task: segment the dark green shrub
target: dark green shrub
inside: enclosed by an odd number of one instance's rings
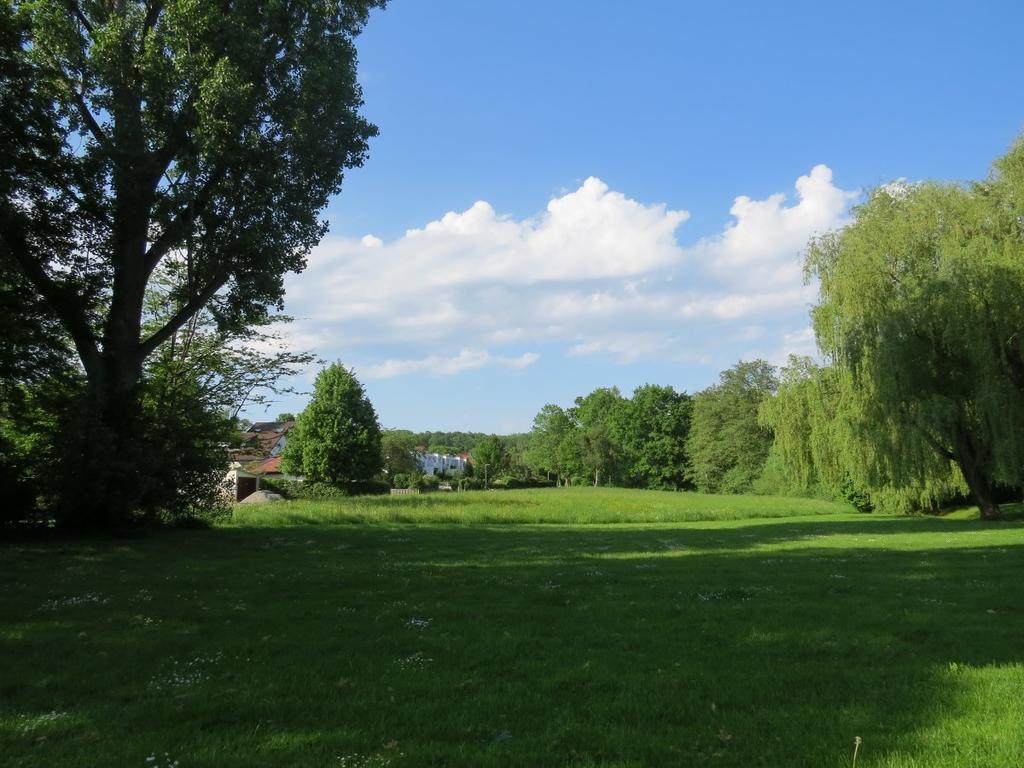
[[[423,491],[430,491],[437,490],[441,480],[435,475],[422,475],[416,479],[416,487]]]
[[[260,478],[260,488],[273,492],[278,493],[287,499],[297,499],[315,501],[328,501],[343,498],[349,495],[344,489],[325,483],[308,482],[275,478]]]
[[[354,481],[345,486],[348,495],[356,496],[365,495],[385,495],[389,493],[391,488],[390,484],[386,482],[378,480],[366,480],[362,481]]]

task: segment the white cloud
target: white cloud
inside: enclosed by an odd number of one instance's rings
[[[802,278],[802,253],[811,237],[842,225],[850,205],[859,195],[859,191],[844,191],[832,183],[833,172],[826,165],[816,165],[808,175],[799,176],[795,184],[797,200],[793,206],[786,206],[786,196],[781,193],[774,194],[763,200],[753,200],[745,196],[737,196],[729,213],[735,218],[719,235],[702,240],[693,252],[711,272],[730,281],[759,286],[798,283]]]
[[[292,332],[298,337],[320,340],[315,349],[324,357],[363,360],[362,374],[374,379],[413,374],[449,375],[485,366],[526,367],[537,361],[536,353],[507,353],[509,345],[554,344],[571,356],[603,356],[626,363],[643,359],[734,362],[742,344],[758,344],[764,356],[777,354],[786,336],[804,330],[817,288],[802,284],[801,254],[811,236],[843,225],[855,193],[835,186],[830,168],[820,164],[796,180],[794,200],[779,192],[759,201],[740,195],[729,210],[732,218],[719,233],[684,247],[676,236],[688,213],[661,204],[638,203],[592,176],[578,188],[552,200],[539,215],[521,220],[499,213],[484,200],[461,212],[450,212],[387,243],[370,234],[359,240],[329,238],[311,255],[306,273],[287,279],[287,311],[299,317]]]
[[[434,355],[418,359],[388,359],[381,363],[364,366],[359,369],[361,375],[368,379],[384,379],[414,373],[426,373],[437,376],[448,376],[467,370],[479,368],[489,365],[497,365],[513,369],[523,369],[535,363],[540,357],[537,353],[525,353],[516,357],[495,356],[486,351],[466,348],[453,358]]]

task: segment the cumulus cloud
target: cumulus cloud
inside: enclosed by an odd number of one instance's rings
[[[811,237],[842,225],[849,207],[859,195],[859,191],[847,191],[834,186],[832,170],[824,165],[816,165],[808,175],[800,176],[795,183],[796,203],[787,207],[785,194],[776,193],[763,200],[753,200],[746,196],[738,196],[730,210],[733,219],[720,234],[702,240],[692,252],[714,274],[734,282],[760,286],[798,283],[802,275],[802,252]]]
[[[784,346],[783,336],[804,330],[816,288],[802,284],[801,254],[810,236],[844,225],[849,207],[858,194],[835,186],[830,168],[820,164],[796,180],[794,197],[779,193],[760,200],[737,196],[729,220],[718,233],[683,246],[678,239],[689,214],[662,204],[637,202],[591,176],[576,189],[551,200],[540,214],[522,220],[502,214],[482,200],[462,212],[451,211],[388,242],[369,234],[360,240],[329,238],[315,250],[305,273],[287,279],[287,310],[298,318],[292,333],[303,338],[321,340],[316,348],[323,357],[362,360],[361,374],[374,379],[414,374],[449,375],[485,366],[528,367],[539,358],[529,347],[545,342],[569,356],[603,356],[627,363],[645,359],[704,361],[733,353],[736,344],[759,343],[768,357]],[[746,329],[759,328],[756,338]]]
[[[496,356],[482,350],[462,349],[457,356],[448,357],[433,355],[418,359],[388,359],[378,364],[373,364],[360,368],[361,375],[368,379],[382,379],[414,373],[426,373],[439,376],[449,375],[493,364],[513,369],[527,368],[539,359],[538,353],[525,353],[516,357]]]

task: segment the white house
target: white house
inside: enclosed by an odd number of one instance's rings
[[[422,452],[417,451],[414,455],[422,472],[428,475],[438,475],[444,472],[465,471],[469,457],[465,454],[456,455]]]

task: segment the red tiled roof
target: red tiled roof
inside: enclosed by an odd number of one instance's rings
[[[255,474],[281,474],[281,470],[280,466],[282,457],[279,455],[264,460],[258,463],[246,467],[246,471]]]

